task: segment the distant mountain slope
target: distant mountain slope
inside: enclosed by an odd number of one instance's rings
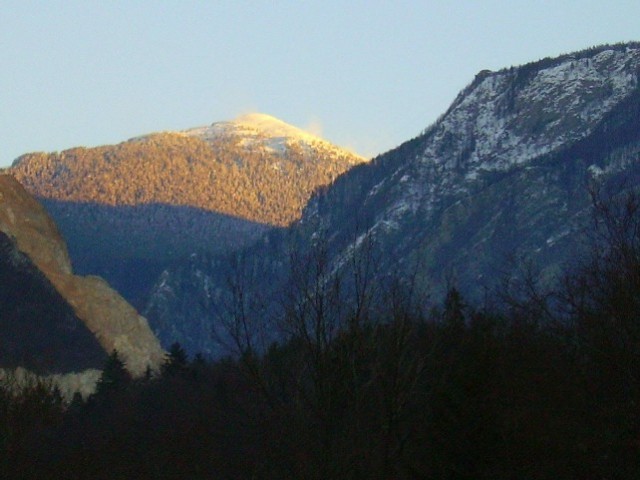
[[[309,197],[319,186],[326,185],[338,175],[363,159],[266,115],[253,114],[231,122],[223,122],[183,132],[168,132],[139,137],[117,145],[92,148],[75,148],[59,153],[36,153],[23,155],[14,162],[10,172],[32,193],[40,198],[69,202],[88,203],[113,206],[132,206],[144,204],[160,204],[189,207],[236,217],[252,222],[277,226],[286,226],[298,218]]]
[[[300,217],[303,207],[315,190],[328,184],[341,173],[365,160],[265,114],[252,114],[230,122],[215,123],[208,127],[142,136],[117,145],[92,148],[75,148],[59,153],[36,153],[24,155],[16,160],[10,171],[29,191],[43,202],[69,240],[69,248],[77,270],[83,273],[100,273],[120,287],[126,284],[127,273],[143,263],[155,274],[170,261],[197,251],[220,252],[236,249],[251,243],[268,228],[286,226]],[[112,270],[104,270],[104,265],[110,265]]]
[[[639,100],[640,44],[598,48],[496,72],[482,72],[457,98],[443,117],[419,137],[376,159],[368,166],[346,174],[324,195],[312,200],[303,220],[309,225],[321,224],[330,231],[343,231],[357,205],[363,234],[371,235],[384,249],[387,261],[393,258],[395,267],[408,272],[419,261],[425,280],[440,290],[448,278],[476,298],[508,271],[508,258],[532,257],[540,268],[551,274],[558,262],[566,261],[575,250],[575,240],[588,224],[588,185],[594,181],[607,182],[626,175],[632,188],[640,149]],[[333,245],[342,257],[358,246],[348,241]]]
[[[147,367],[157,368],[163,360],[164,353],[145,319],[103,280],[97,277],[81,277],[73,274],[65,244],[55,225],[43,207],[10,175],[0,175],[0,239],[2,243],[0,266],[3,270],[2,279],[7,282],[3,302],[6,309],[0,313],[6,328],[0,332],[0,344],[4,343],[7,349],[14,348],[25,354],[28,345],[35,347],[49,345],[72,349],[80,344],[83,351],[86,345],[99,345],[108,353],[115,349],[119,351],[129,370],[136,375],[141,375]],[[84,352],[56,352],[53,364],[66,369],[71,367],[73,362],[62,359],[78,359]],[[96,353],[89,349],[86,361],[78,361],[78,369],[88,364],[95,367]],[[47,353],[35,351],[31,354],[36,359]],[[86,339],[85,329],[94,336],[93,341]],[[19,336],[12,321],[20,322]],[[61,338],[46,338],[47,335],[60,335]],[[25,366],[35,362],[25,359]],[[9,345],[25,341],[25,345]],[[35,363],[41,370],[45,366]],[[20,294],[23,298],[11,298]],[[61,343],[66,337],[68,344]],[[20,361],[10,356],[11,361]]]
[[[580,228],[576,215],[587,206],[587,186],[601,171],[613,174],[627,171],[636,160],[638,76],[640,50],[636,44],[596,49],[495,72],[482,72],[459,96],[439,121],[418,137],[341,177],[328,191],[311,202],[303,219],[306,225],[322,224],[330,232],[344,232],[345,225],[354,224],[352,212],[357,209],[361,231],[375,237],[393,257],[410,265],[419,259],[429,272],[429,279],[440,285],[445,274],[469,286],[498,273],[497,258],[521,254],[548,253],[557,240]],[[351,235],[342,235],[343,243],[335,243],[334,248],[347,252]],[[478,262],[486,264],[478,272],[470,267]]]
[[[352,258],[373,243],[378,274],[414,279],[438,297],[449,284],[456,284],[470,300],[481,301],[486,291],[516,274],[515,264],[524,259],[538,269],[541,278],[549,280],[562,264],[577,254],[590,220],[589,185],[617,188],[618,193],[640,186],[640,43],[622,45],[604,46],[497,72],[481,71],[436,123],[405,144],[343,174],[329,188],[311,198],[300,222],[282,237],[293,238],[302,258],[320,244],[327,257],[328,271],[348,270]],[[152,325],[171,323],[171,318],[183,318],[190,338],[203,338],[218,327],[211,323],[225,314],[225,277],[230,275],[222,260],[207,259],[163,273],[146,309]],[[280,253],[273,253],[275,240],[244,253],[249,265],[261,265],[245,284],[254,284],[255,295],[286,284],[291,240],[281,240]],[[197,305],[198,315],[182,310],[188,304]],[[274,259],[266,262],[268,248]]]

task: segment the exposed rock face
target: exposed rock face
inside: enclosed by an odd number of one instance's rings
[[[55,224],[43,207],[10,175],[0,175],[0,230],[14,238],[20,251],[27,253],[34,263],[49,277],[54,274],[67,275],[72,274],[72,268],[66,246]]]
[[[4,232],[0,232],[0,368],[13,368],[22,367],[38,375],[62,374],[84,370],[90,368],[101,368],[106,360],[106,353],[93,334],[46,277],[34,264],[27,255],[19,251],[14,241],[7,236]]]
[[[10,175],[0,175],[0,230],[13,239],[19,250],[28,256],[72,307],[77,315],[95,336],[107,352],[118,349],[132,374],[141,375],[148,366],[157,367],[163,359],[163,351],[144,318],[102,279],[95,277],[81,277],[73,275],[71,265],[65,244],[55,225],[43,207]]]
[[[640,145],[640,43],[595,48],[496,72],[482,72],[458,96],[446,113],[420,136],[373,160],[370,164],[344,174],[324,196],[317,196],[309,205],[302,221],[312,236],[319,225],[332,233],[333,262],[340,266],[359,248],[358,237],[371,236],[384,253],[382,269],[406,274],[420,264],[420,274],[433,291],[440,292],[449,280],[479,302],[486,291],[514,273],[512,260],[527,259],[548,278],[577,253],[590,219],[589,184],[619,185],[629,189],[637,188]],[[361,230],[345,236],[357,210]]]

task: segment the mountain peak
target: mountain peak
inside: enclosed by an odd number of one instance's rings
[[[210,143],[215,143],[222,137],[230,137],[241,138],[245,146],[252,147],[261,147],[271,151],[285,152],[287,144],[294,143],[320,146],[327,150],[344,150],[327,141],[300,128],[296,127],[268,114],[255,112],[242,115],[230,121],[215,122],[207,126],[193,128],[179,132],[184,135],[198,138]],[[364,162],[364,158],[350,151],[351,156]]]
[[[267,136],[274,138],[281,137],[298,138],[310,141],[320,141],[321,139],[301,129],[291,125],[279,119],[267,114],[259,113],[249,113],[238,117],[230,122],[240,128],[254,129]]]

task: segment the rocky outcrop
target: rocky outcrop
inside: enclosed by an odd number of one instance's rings
[[[4,232],[0,232],[0,368],[13,368],[22,367],[38,375],[60,374],[79,371],[91,368],[101,368],[105,363],[107,355],[93,334],[46,277],[35,265],[26,254],[19,251],[14,241],[7,236]]]
[[[49,277],[54,274],[63,275],[69,275],[73,272],[66,245],[55,224],[41,205],[10,175],[0,175],[0,230],[15,240],[19,250],[27,254],[36,265]]]
[[[18,249],[30,258],[73,309],[75,313],[96,337],[102,347],[108,352],[117,349],[122,356],[130,372],[135,375],[142,375],[148,366],[157,368],[163,359],[163,351],[144,317],[140,316],[137,311],[103,280],[97,277],[80,277],[73,274],[65,243],[58,230],[44,208],[10,175],[0,175],[0,230],[15,242]]]

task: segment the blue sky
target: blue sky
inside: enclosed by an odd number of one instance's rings
[[[335,0],[309,1],[117,1],[56,1],[0,0],[0,166],[5,166],[22,153],[115,143],[143,133],[196,127],[254,111],[268,113],[294,125],[320,132],[325,138],[369,156],[385,151],[420,133],[444,111],[458,93],[481,69],[499,69],[600,44],[640,39],[640,3],[636,1],[484,0],[470,1],[357,1]]]

